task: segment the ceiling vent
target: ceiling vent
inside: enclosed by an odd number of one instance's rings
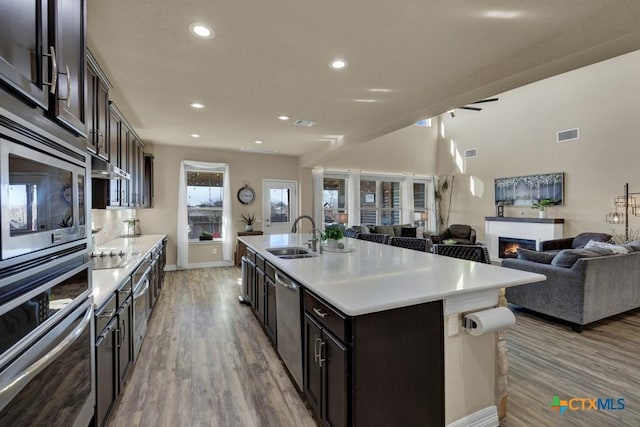
[[[294,122],[295,125],[299,126],[308,127],[312,127],[317,122],[309,120],[299,119]]]
[[[577,140],[580,138],[579,133],[579,128],[572,128],[574,129],[570,129],[557,132],[557,138],[556,142],[559,143],[567,142]]]
[[[477,157],[477,148],[472,148],[474,149],[469,149],[464,151],[464,157],[467,158],[472,158]]]
[[[242,147],[241,146],[240,151],[257,153],[270,154],[276,153],[277,151],[273,149],[260,148],[248,147]]]

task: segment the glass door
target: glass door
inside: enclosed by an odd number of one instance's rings
[[[293,222],[298,217],[298,208],[297,181],[264,179],[263,184],[263,207],[264,229],[264,234],[277,234],[290,233]]]

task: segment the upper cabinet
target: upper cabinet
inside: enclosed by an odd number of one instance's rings
[[[93,56],[90,51],[87,51],[87,71],[86,76],[87,86],[86,101],[85,106],[87,130],[88,130],[87,147],[90,152],[102,158],[107,161],[109,160],[109,151],[107,135],[107,129],[109,110],[109,89],[112,87],[108,79]]]
[[[0,80],[15,93],[24,98],[29,104],[41,107],[53,118],[78,135],[87,136],[85,104],[86,87],[85,62],[86,16],[85,0],[5,0],[0,15]]]
[[[84,0],[48,0],[53,3],[50,8],[50,22],[54,23],[49,32],[56,50],[57,60],[57,88],[51,111],[59,121],[83,136],[87,135],[85,120],[86,119],[84,102],[86,89],[85,69],[86,65],[85,57],[86,47],[86,7]]]
[[[48,32],[48,13],[47,0],[3,0],[2,11],[0,15],[0,78],[8,86],[19,93],[30,101],[48,110],[50,90],[55,92],[56,86],[51,86],[49,79],[49,71],[55,59],[55,47],[49,43]]]

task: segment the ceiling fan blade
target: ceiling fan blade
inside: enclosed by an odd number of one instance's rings
[[[489,98],[481,100],[476,101],[469,104],[476,104],[490,102],[498,101],[500,99],[496,97],[494,98]]]
[[[482,109],[482,108],[466,106],[458,107],[458,108],[463,109],[475,111],[481,111]]]

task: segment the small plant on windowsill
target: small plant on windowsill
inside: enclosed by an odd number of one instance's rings
[[[243,213],[240,220],[245,224],[245,231],[253,231],[253,225],[255,222],[255,214],[251,213],[245,214]]]
[[[199,237],[200,242],[201,241],[206,240],[212,240],[213,238],[213,234],[207,231],[202,231]]]

